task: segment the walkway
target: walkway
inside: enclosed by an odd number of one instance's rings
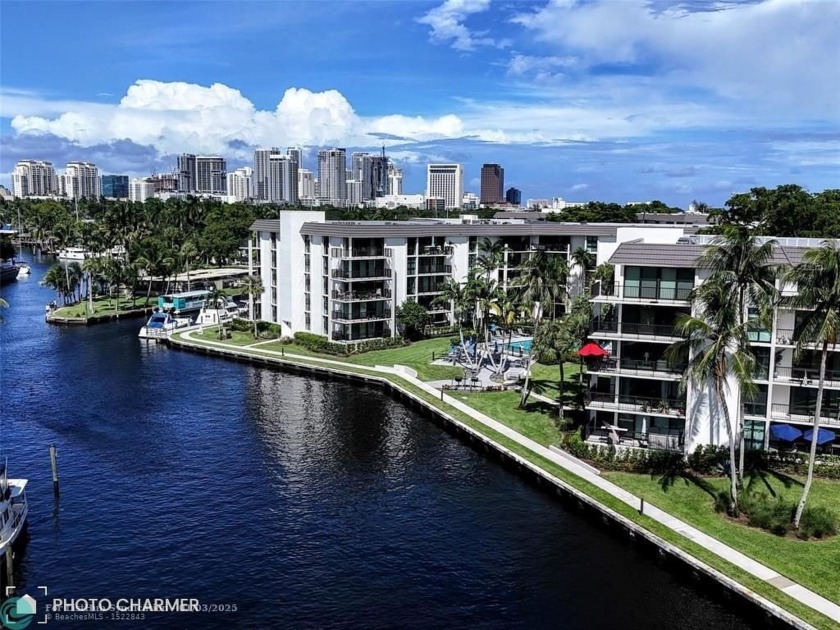
[[[781,590],[790,597],[840,623],[840,606],[800,585],[679,519],[647,503],[643,504],[640,498],[593,472],[584,464],[567,455],[560,455],[488,416],[479,412],[461,401],[440,391],[428,383],[417,379],[412,370],[403,366],[383,366],[367,367],[335,360],[293,354],[255,348],[259,352],[286,359],[314,362],[345,369],[349,367],[397,376],[457,409],[479,422],[588,482],[637,510],[643,507],[644,514],[741,569]],[[234,350],[238,348],[223,343],[200,340],[200,344],[217,346]],[[195,330],[178,335],[189,341]]]

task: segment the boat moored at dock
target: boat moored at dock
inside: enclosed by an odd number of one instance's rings
[[[192,319],[188,317],[177,317],[170,313],[156,309],[147,322],[139,331],[138,337],[142,339],[155,339],[164,338],[173,331],[178,329],[187,327],[192,324]]]
[[[0,557],[11,547],[25,527],[28,513],[28,505],[25,490],[28,480],[24,479],[8,479],[5,463],[0,463]]]
[[[185,292],[159,295],[157,305],[160,310],[170,312],[176,315],[181,316],[197,313],[201,310],[210,295],[210,291],[204,290],[197,290]]]

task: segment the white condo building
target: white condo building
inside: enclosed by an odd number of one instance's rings
[[[227,195],[230,200],[236,202],[244,201],[252,198],[252,185],[253,169],[250,167],[241,167],[227,174]]]
[[[64,180],[65,194],[72,199],[89,198],[99,198],[101,190],[98,170],[95,164],[88,162],[68,162],[65,169]]]
[[[57,194],[59,186],[55,170],[51,162],[34,160],[20,160],[16,165],[12,175],[12,192],[15,197],[42,196]]]
[[[300,200],[313,200],[317,198],[314,174],[310,170],[304,169],[298,169],[298,195]]]
[[[455,209],[460,207],[464,193],[464,172],[462,164],[428,164],[427,169],[427,176],[426,197],[431,198],[443,198],[445,209]]]
[[[155,186],[154,182],[139,178],[133,178],[129,183],[129,200],[133,202],[143,202],[150,198],[154,197],[155,193]]]

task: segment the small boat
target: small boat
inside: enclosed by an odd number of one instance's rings
[[[0,265],[0,285],[16,281],[18,276],[19,270],[17,265],[12,261],[3,261]]]
[[[25,262],[21,261],[17,261],[16,265],[18,269],[17,278],[22,278],[31,275],[31,269],[29,265]]]
[[[190,318],[185,318],[176,317],[170,313],[155,309],[147,323],[139,330],[138,337],[142,339],[152,339],[165,337],[174,330],[189,326],[192,322]]]
[[[196,320],[196,324],[211,326],[226,322],[240,316],[240,306],[230,298],[224,300],[219,298],[214,306],[209,300],[202,308]]]
[[[13,544],[25,527],[28,513],[28,506],[25,491],[28,479],[8,479],[6,473],[6,464],[0,464],[0,558],[12,544]]]

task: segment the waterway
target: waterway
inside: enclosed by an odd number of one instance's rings
[[[202,605],[235,606],[237,612],[147,613],[144,620],[53,621],[46,627],[69,628],[588,628],[752,628],[733,606],[659,566],[653,558],[593,523],[378,390],[303,378],[165,348],[136,339],[141,320],[72,328],[52,327],[43,322],[43,307],[54,295],[37,283],[47,264],[34,264],[33,277],[3,288],[2,295],[10,304],[0,328],[0,455],[8,458],[12,476],[28,477],[31,511],[28,541],[18,557],[17,587],[38,597],[37,585],[48,585],[50,598],[198,598]],[[58,445],[62,497],[53,500],[47,445]]]

